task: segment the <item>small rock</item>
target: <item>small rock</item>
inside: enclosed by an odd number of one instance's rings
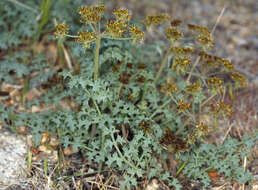
[[[74,151],[73,146],[70,146],[64,149],[64,154],[68,156],[74,154],[78,152],[79,151],[76,152]]]
[[[25,179],[26,175],[23,171],[25,170],[27,166],[26,161],[26,152],[27,152],[25,140],[19,136],[18,138],[14,133],[13,135],[10,131],[5,131],[0,133],[0,181],[1,185],[6,186],[7,186],[20,180]]]
[[[151,181],[147,186],[145,190],[158,190],[159,186],[158,181],[157,179],[152,179]]]
[[[42,137],[41,140],[41,144],[44,144],[49,142],[50,140],[50,134],[45,132],[41,133]]]
[[[44,153],[48,155],[49,155],[53,152],[44,145],[40,145],[38,148],[39,151]]]
[[[55,137],[51,137],[49,144],[51,146],[54,148],[54,147],[58,146],[59,142],[57,138]]]
[[[58,161],[58,151],[56,150],[54,151],[53,151],[51,155],[50,155],[48,159],[49,161],[49,162],[53,163],[57,163]]]
[[[31,101],[40,96],[41,95],[39,91],[35,88],[32,88],[31,90],[26,93],[26,97],[27,101]]]
[[[28,132],[25,126],[19,126],[18,129],[18,133],[24,135],[28,133]]]
[[[39,106],[33,105],[31,109],[31,112],[34,113],[38,113],[42,110],[41,109]]]

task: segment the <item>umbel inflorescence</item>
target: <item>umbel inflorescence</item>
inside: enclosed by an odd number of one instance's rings
[[[89,47],[94,41],[98,35],[101,35],[101,38],[106,39],[104,38],[113,39],[118,39],[122,40],[122,38],[126,40],[129,39],[136,41],[144,40],[144,34],[139,27],[133,24],[130,24],[131,17],[131,13],[127,9],[119,8],[116,9],[112,12],[115,17],[114,19],[106,20],[104,24],[106,30],[100,30],[100,24],[102,24],[103,15],[106,11],[104,5],[101,5],[92,7],[83,6],[78,9],[78,12],[81,18],[81,23],[87,26],[89,26],[91,31],[87,30],[80,32],[79,31],[77,36],[72,36],[78,38],[78,42],[83,44],[84,47]],[[69,35],[66,35],[69,29],[69,27],[65,24],[58,24],[57,27],[56,35],[62,37],[66,36],[69,37]]]
[[[186,153],[203,141],[213,132],[215,133],[216,121],[221,115],[230,117],[232,113],[232,108],[224,102],[225,94],[233,88],[232,82],[237,87],[246,86],[246,80],[240,73],[236,72],[230,60],[216,56],[210,53],[215,44],[210,32],[206,27],[189,24],[184,25],[181,20],[173,19],[168,15],[164,14],[147,16],[140,24],[132,24],[130,11],[123,8],[118,8],[113,11],[113,18],[106,20],[103,15],[107,13],[103,4],[96,6],[83,6],[77,10],[81,19],[81,23],[89,29],[81,31],[76,35],[69,35],[69,27],[65,24],[58,24],[56,34],[59,37],[75,38],[85,48],[90,48],[94,43],[94,83],[99,81],[113,83],[107,89],[115,94],[114,99],[110,98],[106,103],[103,98],[99,101],[92,98],[93,105],[102,121],[103,114],[107,114],[118,132],[110,137],[113,143],[121,136],[126,141],[133,144],[136,137],[138,143],[142,137],[145,143],[152,140],[152,144],[158,143],[159,148],[148,147],[153,154],[157,151],[180,155]],[[102,39],[123,41],[130,40],[135,44],[144,40],[144,33],[141,28],[159,27],[164,25],[163,29],[168,45],[162,53],[163,57],[157,72],[149,63],[131,60],[130,62],[122,57],[112,62],[111,75],[117,78],[111,80],[105,75],[99,76],[99,60]],[[131,177],[135,175],[141,176],[144,169],[151,161],[143,163],[146,154],[142,153],[139,163],[134,160],[127,160],[132,153],[127,152],[131,144],[126,144],[120,139],[120,148],[115,143],[115,154],[122,158],[126,165],[133,170]],[[187,161],[175,172],[169,172],[173,176],[179,175]],[[207,114],[214,122],[203,121],[201,116]],[[191,43],[184,41],[185,35],[191,35]],[[147,149],[138,144],[139,152],[143,152]],[[105,137],[100,142],[111,142],[107,137],[107,132]],[[121,160],[113,158],[119,166]],[[112,53],[116,53],[117,49],[112,46]],[[134,133],[133,137],[128,137],[130,133]],[[150,51],[147,56],[153,56]],[[111,109],[108,105],[112,105]],[[100,138],[102,134],[98,134]]]

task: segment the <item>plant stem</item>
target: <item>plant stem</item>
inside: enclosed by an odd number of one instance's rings
[[[217,93],[212,95],[202,103],[200,105],[200,109],[202,107],[214,97],[218,94]]]
[[[189,84],[191,76],[193,72],[193,71],[199,62],[200,60],[200,56],[198,56],[194,64],[191,69],[190,74],[189,74],[187,79],[186,82],[188,84]]]
[[[176,178],[178,176],[185,166],[186,164],[186,162],[184,162],[176,173]]]
[[[171,42],[169,47],[163,60],[162,61],[160,68],[154,80],[154,83],[156,83],[162,72],[166,65],[168,58],[168,57],[170,53],[170,49],[172,45],[172,42]]]
[[[115,148],[117,151],[119,155],[125,163],[129,164],[128,165],[136,170],[138,170],[138,168],[128,161],[123,155],[120,151],[117,145],[113,134],[111,134],[112,141],[115,147]]]
[[[94,63],[95,61],[94,70],[94,80],[95,82],[98,78],[98,73],[99,57],[99,51],[100,47],[101,37],[100,33],[97,34],[96,45],[95,54],[95,58]]]
[[[103,151],[104,147],[104,136],[102,131],[101,134],[100,138],[101,142],[101,152],[105,152]],[[99,117],[102,117],[102,115],[97,103],[93,98],[93,101],[99,115]],[[99,172],[99,174],[102,169],[103,163],[101,160],[101,162],[98,169]],[[95,126],[94,124],[93,129],[95,132],[96,125]]]
[[[130,37],[128,38],[122,38],[114,37],[106,35],[102,35],[102,38],[116,40],[132,40],[134,39]]]
[[[191,120],[190,116],[185,122],[184,125],[181,126],[175,133],[175,135],[177,135],[183,130],[186,125],[188,125]]]
[[[101,112],[96,101],[93,99],[93,102],[96,108],[99,115],[100,118],[102,116],[101,113]]]
[[[158,110],[157,108],[155,112],[154,110],[154,113],[150,116],[151,120],[157,113],[157,112],[161,111],[159,110],[161,109],[168,105],[171,101],[171,99],[170,99],[162,105],[158,107]]]
[[[66,34],[65,36],[67,37],[74,38],[79,38],[79,36],[74,35],[70,35]]]
[[[99,172],[93,171],[95,172],[87,172],[79,173],[68,176],[63,176],[60,178],[67,179],[73,177],[88,176],[97,174]],[[113,171],[111,170],[102,170],[101,173]]]

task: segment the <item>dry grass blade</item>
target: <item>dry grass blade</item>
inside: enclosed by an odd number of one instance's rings
[[[219,16],[218,17],[214,26],[211,32],[211,36],[213,36],[215,30],[223,15],[225,11],[226,7],[226,4],[221,11]]]

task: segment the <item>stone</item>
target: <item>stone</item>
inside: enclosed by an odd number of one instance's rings
[[[26,144],[26,140],[21,136],[17,136],[9,131],[7,130],[2,130],[0,134],[0,190],[2,186],[5,187],[12,184],[17,184],[17,182],[21,180],[26,178],[26,174],[25,173],[27,165],[26,160],[26,155],[27,151]]]

